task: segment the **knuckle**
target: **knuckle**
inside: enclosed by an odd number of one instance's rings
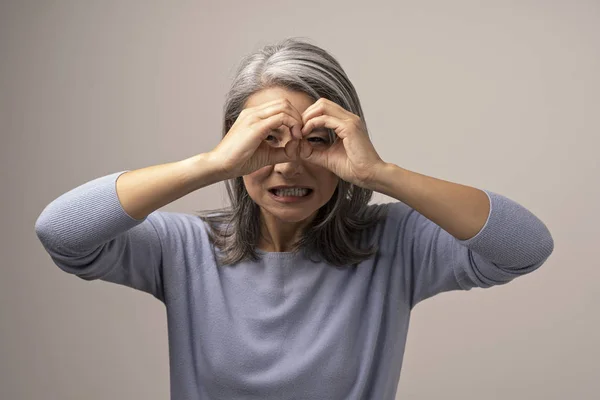
[[[296,111],[295,107],[290,103],[292,102],[286,101],[286,108],[290,113],[294,113]]]
[[[257,123],[260,119],[258,116],[254,115],[249,115],[251,116],[247,116],[246,120],[248,124],[249,125],[253,125]]]
[[[280,113],[284,111],[287,107],[284,100],[279,100],[273,107],[273,111],[277,113]]]

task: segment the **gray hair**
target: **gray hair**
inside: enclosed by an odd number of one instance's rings
[[[272,87],[282,87],[290,90],[304,92],[316,101],[321,97],[331,100],[361,118],[366,130],[366,123],[356,90],[335,58],[323,49],[298,38],[287,38],[275,44],[269,45],[243,58],[225,100],[224,109],[223,137],[227,134],[243,109],[248,97],[261,90]],[[357,263],[374,255],[379,249],[375,244],[363,249],[359,245],[359,234],[375,226],[383,214],[383,207],[367,207],[373,192],[340,179],[331,199],[319,209],[313,222],[293,248],[294,253],[301,250],[310,258],[317,256],[336,266],[344,266]],[[260,208],[248,194],[242,176],[224,182],[232,206],[223,209],[208,211],[197,211],[199,217],[210,225],[209,236],[220,253],[219,264],[234,264],[245,259],[258,260],[259,256],[255,248],[260,237]],[[333,130],[328,129],[331,141],[337,138]]]

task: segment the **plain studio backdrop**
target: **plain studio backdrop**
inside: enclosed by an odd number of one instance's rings
[[[53,264],[35,235],[34,224],[42,209],[61,194],[90,180],[114,172],[180,160],[213,149],[220,140],[223,100],[241,56],[286,37],[303,36],[332,53],[340,62],[358,91],[375,147],[384,160],[419,173],[500,193],[524,205],[548,226],[556,243],[554,253],[538,271],[500,287],[443,293],[421,303],[413,311],[397,399],[599,399],[600,262],[597,255],[600,200],[598,158],[600,126],[600,3],[596,1],[389,1],[385,2],[313,1],[38,1],[4,0],[0,6],[0,104],[2,221],[0,299],[0,398],[4,400],[59,399],[168,399],[169,371],[165,306],[148,294],[105,282],[87,282],[63,272]],[[227,201],[222,182],[192,193],[161,209],[183,212],[219,207]],[[394,200],[376,193],[373,203]]]

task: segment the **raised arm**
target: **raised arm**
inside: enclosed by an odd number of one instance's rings
[[[161,263],[162,257],[161,240],[154,225],[171,226],[178,223],[176,215],[155,210],[193,191],[219,181],[222,177],[209,155],[201,154],[181,161],[153,166],[131,171],[122,171],[94,179],[65,193],[46,206],[35,223],[35,232],[54,263],[63,270],[86,280],[101,279],[145,291],[162,300]]]
[[[391,225],[387,236],[399,250],[401,267],[406,269],[404,285],[412,306],[439,293],[452,290],[468,290],[474,287],[486,288],[507,283],[518,277],[532,272],[541,266],[553,252],[554,242],[551,233],[543,222],[529,210],[509,198],[488,190],[482,190],[434,178],[403,169],[393,164],[380,171],[380,180],[373,182],[374,189],[396,198],[400,202],[390,204]]]

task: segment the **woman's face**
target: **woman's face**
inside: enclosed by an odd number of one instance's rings
[[[260,207],[263,215],[274,217],[277,221],[288,222],[294,222],[309,221],[316,216],[318,210],[330,200],[340,179],[334,173],[325,168],[298,159],[294,162],[282,163],[266,166],[242,178],[250,196]],[[315,101],[305,93],[292,91],[279,87],[274,87],[263,90],[252,95],[246,103],[245,108],[254,107],[266,102],[285,97],[301,114]],[[325,149],[331,145],[327,129],[322,128],[311,131],[305,138],[316,149]],[[279,185],[307,187],[311,189],[308,195],[302,197],[294,196],[285,196],[285,193],[273,193],[272,188]],[[273,146],[283,147],[292,137],[288,127],[284,125],[277,131],[273,131],[268,143]]]

